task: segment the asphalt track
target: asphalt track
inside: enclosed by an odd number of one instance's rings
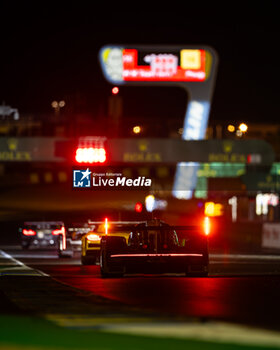
[[[279,300],[280,292],[280,257],[275,255],[215,254],[210,254],[210,276],[206,278],[187,278],[181,275],[129,275],[123,278],[102,279],[100,275],[99,266],[82,266],[78,255],[70,259],[58,259],[56,251],[22,251],[19,246],[5,246],[1,248],[7,255],[26,266],[39,271],[45,276],[49,276],[62,283],[93,294],[93,295],[143,310],[150,310],[162,315],[166,315],[198,318],[202,320],[215,320],[259,326],[269,329],[280,330],[280,304]],[[2,266],[2,274],[6,272]]]

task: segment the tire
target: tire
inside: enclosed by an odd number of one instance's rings
[[[60,235],[58,238],[57,245],[58,243],[58,257],[61,258],[72,258],[73,256],[73,251],[65,250],[62,249],[62,239]]]
[[[204,265],[203,268],[204,271],[187,271],[186,273],[186,277],[208,277],[209,272],[208,271],[208,265]]]
[[[62,255],[62,240],[60,236],[59,235],[57,241],[58,257],[60,258],[64,257]]]
[[[208,277],[208,272],[194,273],[192,273],[186,272],[186,277],[193,277],[204,278]]]
[[[58,257],[61,258],[72,258],[73,256],[73,252],[68,250],[68,251],[59,250],[58,253]]]
[[[82,265],[96,265],[97,261],[98,260],[94,257],[81,256],[81,261]]]
[[[124,274],[121,272],[110,272],[110,270],[107,263],[104,258],[104,251],[100,256],[100,269],[101,277],[104,278],[119,278],[123,277]]]

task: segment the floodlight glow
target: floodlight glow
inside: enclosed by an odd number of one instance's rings
[[[155,199],[154,195],[148,195],[147,197],[146,195],[145,202],[146,209],[148,212],[152,212],[154,210],[155,206]]]
[[[91,147],[87,148],[79,147],[76,151],[75,160],[79,163],[104,163],[106,160],[106,152],[104,148],[95,148]]]
[[[134,126],[133,129],[133,133],[138,134],[141,132],[141,127],[139,126]]]
[[[239,129],[242,133],[246,133],[248,129],[248,126],[244,123],[242,123],[239,125]]]
[[[117,95],[119,92],[119,88],[117,87],[113,87],[112,90],[112,94]]]

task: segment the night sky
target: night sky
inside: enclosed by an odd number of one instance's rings
[[[234,1],[235,8],[228,4],[224,7],[206,8],[200,4],[194,8],[186,2],[183,8],[178,3],[172,11],[152,11],[148,3],[137,4],[133,11],[129,12],[117,10],[108,13],[105,6],[95,8],[87,2],[0,1],[0,43],[1,47],[0,64],[0,101],[17,108],[22,113],[51,113],[51,100],[66,98],[66,103],[71,104],[75,96],[85,101],[83,107],[85,112],[94,115],[106,101],[110,93],[111,87],[103,78],[97,57],[100,47],[107,44],[144,44],[181,45],[202,44],[213,46],[219,54],[220,60],[211,113],[212,120],[260,122],[264,121],[279,122],[279,54],[276,50],[279,46],[279,22],[277,8],[266,1],[261,5],[255,4],[252,8],[239,5]],[[185,107],[186,99],[184,92],[175,90],[171,92],[162,87],[163,97],[152,98],[159,95],[158,90],[149,92],[149,88],[126,87],[122,89],[126,111],[132,115],[146,112],[162,114],[168,117],[182,113]],[[137,13],[139,6],[141,10]]]

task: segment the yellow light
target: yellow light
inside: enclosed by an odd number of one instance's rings
[[[248,126],[244,123],[242,123],[239,125],[239,129],[242,133],[246,133],[248,129]]]
[[[58,102],[57,101],[53,101],[51,104],[51,105],[53,108],[57,108],[58,106]]]
[[[219,203],[210,202],[206,202],[204,212],[205,216],[209,217],[222,216],[223,214],[223,205]]]
[[[235,126],[230,124],[229,126],[228,124],[227,130],[230,132],[234,132],[235,130]]]
[[[215,203],[213,202],[206,202],[205,205],[204,214],[207,216],[212,216],[214,215],[215,207]]]
[[[196,50],[186,49],[185,50],[181,50],[180,54],[180,58],[181,66],[183,69],[200,69],[201,65],[201,54],[200,50]]]
[[[134,126],[133,129],[133,133],[138,134],[141,132],[141,127],[139,126]]]

